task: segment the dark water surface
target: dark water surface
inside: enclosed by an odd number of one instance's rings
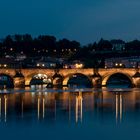
[[[28,90],[24,92],[24,90],[17,90],[17,92],[11,91],[9,92],[5,91],[1,91],[0,98],[0,135],[1,139],[35,139],[48,139],[54,140],[58,139],[62,140],[64,139],[68,140],[77,139],[82,140],[89,139],[93,139],[97,140],[106,139],[116,140],[120,139],[125,139],[129,140],[134,139],[138,139],[140,136],[140,89],[132,88],[134,89],[111,89],[101,88],[103,89],[83,90],[64,90],[66,91],[58,90],[43,90],[45,91]]]

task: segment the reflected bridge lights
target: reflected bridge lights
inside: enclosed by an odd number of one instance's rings
[[[4,104],[2,104],[2,98],[0,96],[0,122],[2,118],[2,110],[4,109],[4,122],[7,122],[7,95],[4,95],[3,100],[4,98]],[[3,105],[3,106],[2,107],[2,105]],[[3,108],[3,107],[4,107],[5,108]]]
[[[123,101],[122,94],[118,93],[117,92],[115,97],[117,98],[115,98],[116,106],[116,122],[117,124],[119,120],[120,123],[122,121],[123,107]]]
[[[76,117],[75,115],[76,119],[76,124],[77,122],[78,124],[79,118],[82,123],[83,111],[83,101],[82,92],[79,92],[79,95],[76,95],[76,102],[75,109],[75,113]]]
[[[44,120],[45,116],[45,98],[43,97],[41,98],[40,94],[37,99],[37,112],[38,120],[40,120],[40,117],[41,115]]]

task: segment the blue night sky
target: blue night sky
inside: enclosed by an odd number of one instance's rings
[[[58,39],[67,38],[71,40],[75,40],[80,41],[83,45],[91,42],[98,41],[102,37],[105,39],[116,39],[120,38],[126,40],[140,39],[140,0],[0,0],[0,38],[2,38],[9,34],[21,34],[28,33],[34,36],[39,36],[37,35],[42,34],[55,35]]]

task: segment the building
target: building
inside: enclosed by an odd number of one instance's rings
[[[54,58],[48,57],[42,57],[41,59],[36,61],[35,64],[36,62],[36,67],[43,68],[55,68],[60,64],[59,60]]]
[[[121,40],[112,40],[110,41],[112,45],[112,50],[118,51],[122,51],[125,50],[125,42]]]
[[[21,67],[20,63],[14,60],[14,58],[0,58],[0,68],[20,68]]]
[[[136,67],[140,68],[140,57],[122,57],[124,58],[121,57],[119,58],[115,58],[105,59],[105,68],[112,68],[116,67],[121,68],[121,67],[124,68],[122,67],[129,68],[138,68]]]
[[[78,60],[75,60],[71,62],[66,62],[63,64],[63,68],[74,68],[72,69],[77,68],[83,68],[84,67],[84,63]]]

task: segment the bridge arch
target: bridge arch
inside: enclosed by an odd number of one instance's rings
[[[12,76],[8,74],[2,73],[0,73],[0,88],[3,88],[1,89],[6,88],[14,88],[14,80]]]
[[[85,85],[88,84],[92,87],[93,86],[92,81],[90,77],[81,73],[73,73],[68,75],[63,78],[63,86],[68,86],[69,82],[72,78],[76,78],[74,79],[78,78],[76,79],[81,78],[82,78],[86,80],[87,81],[89,82],[87,83],[84,82],[83,84]],[[77,83],[75,82],[75,84],[79,84]],[[83,82],[81,81],[80,81],[81,83]]]
[[[128,78],[128,79],[131,83],[131,85],[134,85],[134,82],[132,78],[129,74],[121,72],[116,72],[108,74],[103,77],[102,78],[102,86],[106,86],[109,79],[113,76],[117,75],[121,75],[127,78]]]
[[[43,85],[43,81],[45,83],[47,83],[48,78],[51,82],[52,81],[51,77],[44,73],[33,73],[29,75],[28,75],[25,80],[25,85],[30,85],[34,84],[34,80],[38,80],[37,84],[38,83],[39,84],[40,83],[41,85],[41,81]]]

